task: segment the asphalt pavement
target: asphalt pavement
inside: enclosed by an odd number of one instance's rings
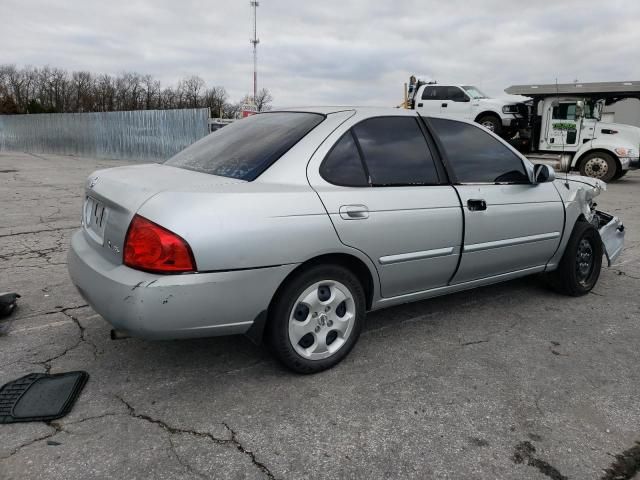
[[[79,226],[84,180],[94,169],[126,164],[118,161],[21,153],[0,153],[0,291],[16,291],[22,295],[6,335],[0,338],[0,385],[31,372],[88,371],[91,377],[70,415],[53,422],[0,425],[0,479],[185,478],[370,479],[615,479],[605,470],[640,463],[640,288],[640,172],[633,172],[613,184],[597,200],[600,209],[621,216],[627,228],[625,251],[613,267],[604,268],[598,285],[590,295],[572,299],[550,292],[537,276],[372,313],[361,339],[346,360],[332,370],[310,376],[295,375],[281,367],[266,350],[241,337],[155,342],[136,339],[110,340],[110,326],[86,304],[70,282],[65,266],[70,236]]]

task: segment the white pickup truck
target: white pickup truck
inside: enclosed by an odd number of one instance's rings
[[[507,137],[512,135],[520,128],[525,125],[528,113],[528,108],[523,102],[505,99],[491,98],[472,85],[425,83],[419,81],[412,85],[409,101],[409,106],[421,113],[432,115],[445,115],[477,122],[499,135]]]

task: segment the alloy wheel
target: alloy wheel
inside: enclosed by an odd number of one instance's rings
[[[289,319],[289,339],[296,352],[305,359],[316,360],[327,358],[336,353],[346,342],[352,332],[356,316],[355,302],[352,294],[346,286],[339,282],[331,280],[327,280],[314,283],[301,293],[294,304]]]

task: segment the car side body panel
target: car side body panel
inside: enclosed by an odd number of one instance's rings
[[[461,264],[452,283],[461,283],[536,266],[544,266],[553,255],[559,245],[563,231],[564,221],[562,202],[555,188],[549,183],[537,184],[489,185],[456,185],[464,206],[465,222],[465,238]],[[474,211],[467,206],[468,199],[478,198],[486,201],[486,210]]]
[[[342,243],[362,251],[376,267],[381,282],[381,294],[384,298],[445,286],[453,274],[458,263],[462,238],[463,223],[461,206],[455,190],[449,185],[397,187],[345,187],[333,185],[324,180],[319,173],[320,165],[333,146],[345,132],[364,119],[379,116],[419,116],[412,110],[398,110],[392,113],[387,110],[380,114],[374,109],[353,116],[332,133],[325,143],[318,148],[309,162],[306,174],[311,185],[317,193],[330,217]],[[363,208],[363,215],[356,219],[344,214],[344,208]]]

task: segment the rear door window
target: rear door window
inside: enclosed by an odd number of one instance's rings
[[[251,116],[233,123],[209,135],[190,146],[165,162],[167,165],[205,173],[251,181],[255,179],[320,123],[325,119],[324,115],[314,113],[292,112],[271,112]]]
[[[529,178],[526,172],[521,158],[499,141],[480,128],[471,124],[439,118],[429,118],[429,123],[442,145],[448,163],[460,183],[529,183]]]
[[[324,179],[330,183],[341,186],[351,186],[356,187],[369,185],[367,175],[364,168],[361,157],[354,140],[352,132],[348,130],[334,146],[321,165],[320,170],[320,174]]]
[[[415,117],[379,117],[367,119],[352,128],[360,146],[371,181],[373,186],[423,185],[431,185],[440,183],[438,177],[434,161],[424,136]]]
[[[422,100],[438,100],[438,92],[435,86],[426,86],[422,94]]]

